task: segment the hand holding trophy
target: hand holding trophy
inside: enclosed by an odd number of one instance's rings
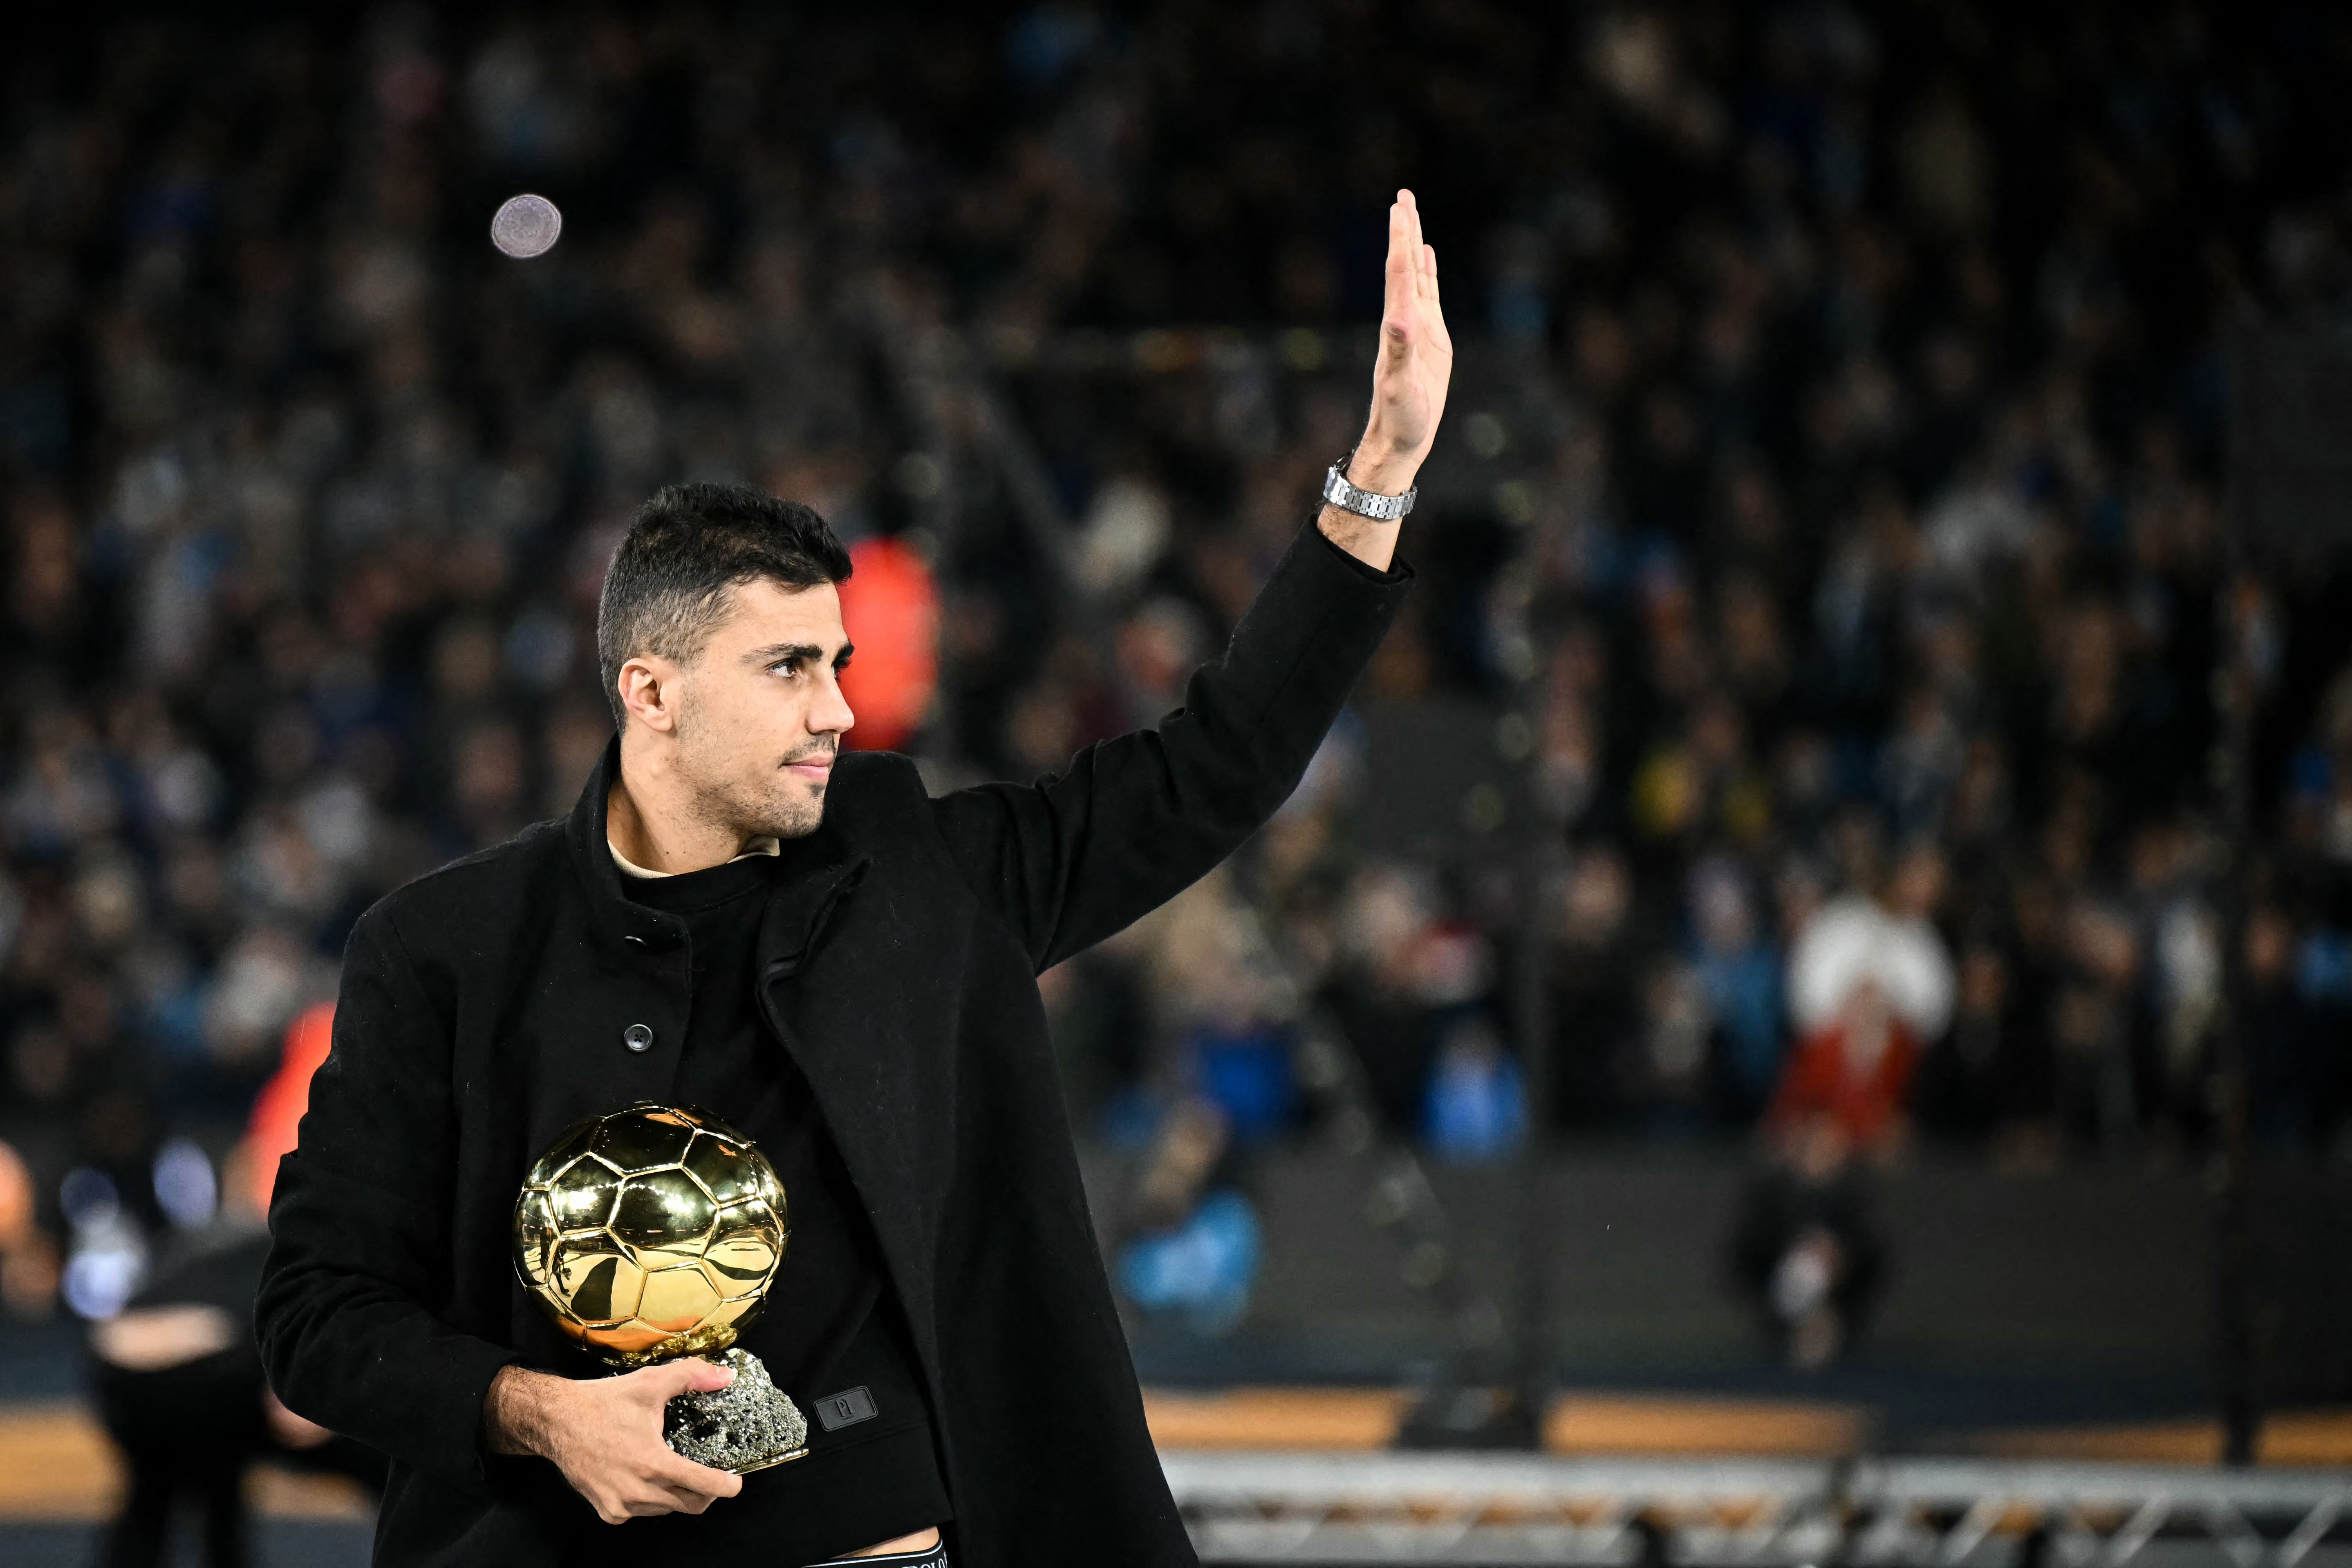
[[[670,1448],[689,1461],[741,1475],[806,1455],[807,1422],[757,1358],[733,1343],[763,1306],[791,1234],[786,1195],[772,1165],[749,1139],[707,1112],[643,1102],[580,1123],[561,1135],[531,1168],[517,1198],[512,1232],[517,1277],[563,1334],[621,1370],[696,1354],[732,1368],[735,1380],[725,1388],[679,1394],[666,1406],[663,1436]]]

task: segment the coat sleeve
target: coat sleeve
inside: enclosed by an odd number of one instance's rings
[[[998,783],[949,794],[931,804],[944,838],[967,883],[1017,936],[1040,971],[1124,928],[1211,870],[1260,826],[1290,795],[1409,592],[1411,568],[1379,573],[1340,550],[1310,524],[1295,541],[1219,659],[1201,668],[1189,681],[1184,706],[1150,729],[1096,744],[1076,754],[1067,771],[1024,786]]]
[[[432,1307],[449,1292],[451,1189],[455,1158],[450,1068],[453,1019],[421,980],[384,905],[361,920],[348,944],[330,1056],[313,1077],[297,1149],[282,1161],[270,1208],[272,1244],[257,1303],[257,1332],[272,1387],[291,1410],[422,1470],[460,1482],[482,1480],[479,1415],[489,1381],[516,1353],[439,1321]]]

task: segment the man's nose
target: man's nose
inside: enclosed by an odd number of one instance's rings
[[[852,728],[855,722],[854,714],[836,679],[830,679],[825,682],[823,693],[808,717],[807,726],[814,733],[845,733]]]

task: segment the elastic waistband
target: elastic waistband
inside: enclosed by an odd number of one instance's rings
[[[951,1568],[943,1542],[919,1552],[830,1559],[822,1563],[811,1564],[808,1568]]]

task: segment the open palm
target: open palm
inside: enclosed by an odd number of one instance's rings
[[[1442,417],[1451,376],[1453,349],[1442,313],[1435,251],[1423,241],[1417,203],[1411,190],[1401,190],[1391,210],[1382,327],[1370,418],[1349,476],[1352,482],[1379,493],[1396,493],[1409,485],[1431,449]]]

